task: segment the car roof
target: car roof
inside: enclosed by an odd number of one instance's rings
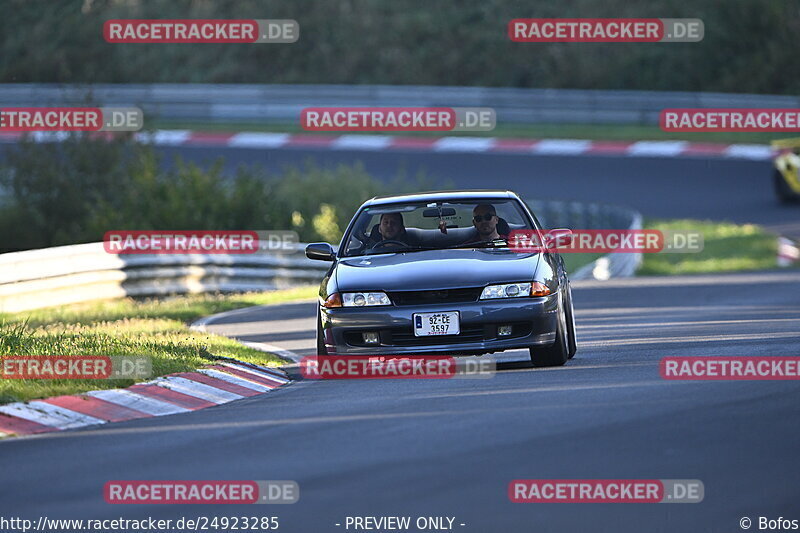
[[[452,190],[448,191],[432,191],[401,195],[385,196],[377,196],[365,202],[362,207],[374,206],[406,202],[432,202],[454,200],[487,199],[502,199],[519,198],[514,192],[507,190]]]

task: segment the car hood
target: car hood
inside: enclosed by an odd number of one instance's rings
[[[339,291],[384,290],[388,291],[411,290],[430,290],[482,286],[494,283],[532,281],[541,253],[520,253],[502,249],[449,249],[407,253],[400,253],[362,256],[341,260],[335,268],[336,283]]]

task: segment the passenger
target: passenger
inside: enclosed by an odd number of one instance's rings
[[[486,242],[501,239],[507,240],[509,235],[498,233],[498,224],[500,220],[493,205],[489,204],[478,204],[473,210],[473,224],[477,232],[477,236],[466,242],[470,243],[475,242]]]

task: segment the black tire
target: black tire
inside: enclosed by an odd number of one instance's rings
[[[317,318],[316,343],[317,345],[317,355],[328,355],[326,346],[324,340],[324,336],[322,328],[320,312],[318,309]]]
[[[567,290],[567,302],[566,310],[567,314],[566,318],[566,322],[568,326],[568,336],[569,340],[568,347],[568,358],[572,359],[577,351],[577,341],[574,317],[574,311],[571,293],[571,287],[567,281],[568,292]]]
[[[800,199],[800,195],[794,193],[787,183],[779,170],[775,169],[773,176],[774,191],[780,203],[787,204],[796,202]]]
[[[564,301],[566,297],[560,295],[558,305],[557,316],[556,341],[550,346],[533,346],[529,348],[531,362],[534,367],[548,367],[561,366],[565,364],[569,358],[569,336]]]

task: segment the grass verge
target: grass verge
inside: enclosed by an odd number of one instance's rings
[[[645,220],[644,229],[666,231],[690,231],[702,233],[704,238],[704,250],[698,253],[642,253],[643,263],[636,275],[674,275],[771,269],[777,267],[777,237],[756,225],[749,224],[739,225],[730,223],[684,219],[682,220]],[[580,268],[599,258],[604,254],[575,253],[562,254],[568,272],[573,274]]]
[[[215,357],[223,356],[268,366],[277,366],[281,361],[278,357],[246,347],[228,338],[212,334],[190,331],[188,322],[206,315],[248,306],[286,302],[315,297],[319,288],[310,286],[295,289],[228,295],[192,295],[159,300],[137,301],[130,299],[81,304],[14,314],[0,314],[0,356],[39,355],[74,355],[151,356],[154,377],[171,373],[189,371],[210,363]],[[22,380],[0,379],[0,404],[110,388],[122,388],[134,384],[134,380]]]
[[[564,253],[562,256],[564,260],[566,271],[567,269],[568,274],[573,274],[582,267],[596,260],[604,255],[600,253]]]
[[[643,254],[643,263],[636,275],[673,275],[771,269],[777,267],[777,237],[756,225],[748,224],[741,225],[726,223],[683,219],[685,220],[651,220],[645,222],[645,229],[699,231],[704,235],[704,250],[698,253],[655,253]]]

